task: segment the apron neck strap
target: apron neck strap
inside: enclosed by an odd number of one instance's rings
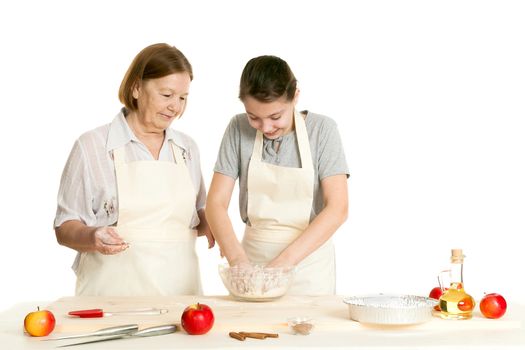
[[[172,141],[168,141],[171,147],[175,161],[178,164],[184,164],[185,160],[185,158],[183,155],[183,150],[179,147],[173,142]]]
[[[252,159],[256,160],[257,161],[261,161],[262,157],[263,143],[263,134],[258,130],[256,130],[256,135],[254,143],[252,155]]]
[[[301,161],[301,168],[313,169],[313,165],[308,135],[306,127],[306,123],[304,119],[301,114],[296,110],[294,115],[295,125],[295,130],[297,135],[297,139]]]
[[[114,163],[117,164],[123,164],[125,163],[125,159],[124,146],[123,146],[113,150],[113,155]]]
[[[298,145],[301,162],[301,168],[313,168],[313,166],[308,136],[306,126],[305,120],[298,111],[294,111],[294,122]],[[258,161],[262,161],[263,145],[263,134],[257,129],[252,155],[252,159]]]

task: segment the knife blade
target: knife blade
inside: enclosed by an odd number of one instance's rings
[[[86,344],[127,338],[135,338],[155,336],[164,335],[176,332],[178,326],[171,324],[169,325],[163,325],[146,328],[132,333],[126,334],[114,335],[103,337],[96,339],[92,340],[88,340],[70,344],[65,344],[57,347],[67,347]]]
[[[112,316],[117,315],[158,315],[163,314],[168,312],[168,309],[148,308],[136,309],[132,310],[116,311],[105,311],[100,308],[94,308],[96,309],[76,310],[68,312],[68,315],[83,318],[96,318]]]
[[[139,328],[137,324],[129,324],[127,325],[116,326],[105,328],[103,328],[96,331],[82,334],[70,335],[44,339],[41,340],[45,341],[56,340],[71,339],[87,337],[98,336],[109,336],[122,335],[137,332]]]

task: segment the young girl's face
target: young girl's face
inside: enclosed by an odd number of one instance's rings
[[[272,102],[261,102],[248,95],[243,101],[248,118],[249,124],[254,128],[258,130],[268,139],[275,139],[288,133],[293,130],[293,121],[296,99],[288,102],[284,96]]]

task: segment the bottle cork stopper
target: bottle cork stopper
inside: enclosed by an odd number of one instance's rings
[[[463,259],[465,258],[465,255],[463,255],[462,249],[452,249],[451,252],[452,253],[451,258],[451,262],[454,263],[463,263]]]

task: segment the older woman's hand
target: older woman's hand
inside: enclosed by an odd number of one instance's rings
[[[215,243],[215,239],[212,232],[210,227],[207,221],[204,209],[202,209],[197,212],[200,222],[198,226],[196,228],[198,235],[199,236],[206,236],[208,243],[208,249],[210,249],[214,247]]]
[[[209,227],[206,222],[206,225],[201,225],[197,226],[198,236],[206,236],[208,243],[208,249],[210,249],[214,247],[215,243],[215,239],[212,232],[211,231],[210,227]]]
[[[106,255],[110,255],[117,254],[125,250],[129,247],[129,244],[122,239],[118,234],[115,228],[111,227],[105,226],[96,229],[94,233],[94,244],[96,251],[102,254]]]

